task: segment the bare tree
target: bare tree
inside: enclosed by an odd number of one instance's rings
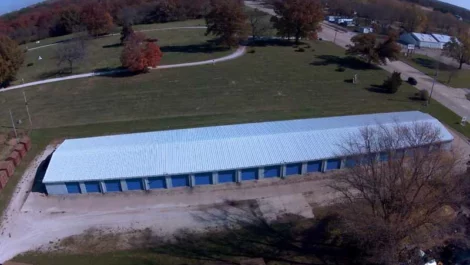
[[[74,64],[78,63],[84,59],[86,55],[86,47],[84,39],[79,39],[60,44],[57,48],[56,53],[57,64],[59,67],[65,63],[69,65],[70,69],[70,73],[72,73]]]
[[[401,125],[369,127],[363,130],[357,135],[353,135],[341,148],[344,156],[348,158],[346,162],[348,169],[340,172],[333,178],[332,188],[341,193],[341,215],[343,219],[344,229],[355,237],[375,264],[395,265],[404,262],[417,255],[416,251],[410,251],[418,247],[426,249],[445,239],[446,227],[453,219],[450,209],[460,204],[463,197],[463,178],[458,169],[459,162],[457,153],[444,149],[439,143],[443,132],[429,123],[416,123],[408,126]]]
[[[248,14],[249,22],[251,30],[251,34],[254,41],[255,40],[259,37],[265,34],[271,28],[270,21],[267,20],[266,17],[265,13],[260,11],[259,9],[255,9],[247,13]]]

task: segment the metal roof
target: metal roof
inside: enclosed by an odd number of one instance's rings
[[[452,37],[447,35],[439,34],[432,34],[432,35],[438,42],[446,44],[444,43],[446,43],[450,42]]]
[[[412,35],[414,38],[421,42],[427,42],[438,43],[438,42],[433,36],[429,34],[417,33],[413,32]]]
[[[272,165],[295,162],[319,160],[336,157],[340,151],[340,143],[353,135],[366,126],[394,126],[398,123],[404,125],[416,122],[427,122],[441,129],[442,141],[449,141],[454,138],[439,121],[429,115],[417,111],[307,119],[220,126],[151,132],[66,140],[57,148],[52,157],[43,181],[45,183],[94,180],[121,179],[135,177],[144,177],[206,172]]]

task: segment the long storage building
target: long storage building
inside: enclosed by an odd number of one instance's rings
[[[118,135],[67,140],[62,143],[53,154],[43,181],[49,195],[118,192],[132,190],[148,190],[249,181],[259,179],[291,176],[315,172],[322,172],[339,169],[345,166],[346,158],[341,156],[341,143],[365,127],[406,125],[418,122],[426,122],[441,129],[440,143],[449,144],[454,138],[439,121],[429,115],[417,111],[403,112],[294,120],[207,127]]]

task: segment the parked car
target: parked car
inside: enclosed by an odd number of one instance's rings
[[[408,79],[408,83],[414,86],[418,84],[416,83],[418,83],[416,79],[412,77],[409,77]]]

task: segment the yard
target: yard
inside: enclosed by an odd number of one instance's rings
[[[22,92],[26,93],[34,127],[32,132],[33,148],[5,190],[0,193],[0,213],[4,209],[25,167],[47,144],[56,139],[122,133],[235,123],[369,113],[414,110],[426,111],[463,134],[470,136],[470,128],[459,126],[460,117],[435,101],[427,108],[420,102],[409,99],[417,90],[405,83],[396,94],[384,94],[374,90],[374,86],[380,85],[389,74],[377,68],[370,68],[359,60],[345,56],[342,49],[330,43],[319,41],[301,45],[305,51],[282,43],[272,44],[262,47],[251,47],[246,55],[233,61],[204,66],[151,71],[147,74],[131,76],[96,77],[42,85],[0,93],[0,103],[3,107],[0,113],[0,125],[3,131],[11,131],[11,123],[8,110],[12,109],[15,121],[22,120],[19,128],[30,129]],[[357,74],[361,83],[354,85],[350,80]]]
[[[426,74],[430,76],[436,76],[437,69],[439,69],[437,79],[440,83],[456,88],[470,88],[470,70],[464,70],[466,69],[459,70],[455,67],[438,61],[432,58],[425,55],[417,54],[413,54],[411,58],[404,57],[400,59],[413,67]]]
[[[176,29],[172,30],[167,30],[149,31],[145,32],[146,36],[150,38],[156,38],[164,55],[160,64],[171,64],[206,60],[221,57],[232,52],[230,49],[216,46],[207,42],[212,39],[212,36],[205,36],[205,29]],[[76,74],[100,70],[113,69],[121,67],[120,56],[123,47],[120,44],[120,34],[108,36],[92,39],[86,41],[86,56],[84,60],[76,64],[73,69],[73,74]],[[17,79],[13,84],[19,84],[23,82],[29,82],[62,76],[71,74],[67,63],[58,67],[56,57],[56,51],[58,46],[55,45],[26,52],[25,63],[17,75]],[[161,28],[188,26],[204,26],[203,20],[193,20],[193,21],[145,25],[135,26],[136,30],[149,30]],[[66,39],[65,36],[57,39],[59,40]],[[69,38],[78,36],[76,35],[66,37]],[[43,42],[47,43],[50,41],[46,40]],[[38,60],[40,56],[43,60]]]

